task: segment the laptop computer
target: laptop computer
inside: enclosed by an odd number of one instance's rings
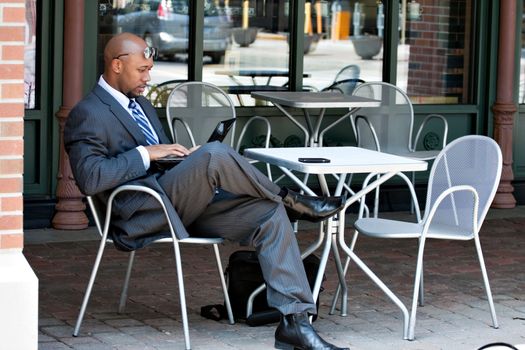
[[[210,136],[207,141],[207,143],[217,141],[222,142],[227,135],[231,128],[234,124],[237,119],[233,118],[231,119],[223,120],[218,123],[212,132]],[[184,160],[187,156],[180,156],[171,155],[156,159],[154,162],[164,165],[174,166]]]

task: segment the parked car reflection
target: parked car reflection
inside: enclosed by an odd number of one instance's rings
[[[113,23],[116,27],[116,32],[130,32],[143,37],[148,45],[159,48],[159,54],[167,58],[172,58],[177,54],[187,52],[189,37],[189,9],[188,0],[132,0],[126,2],[123,7],[114,9],[113,18]],[[210,57],[213,63],[219,63],[224,56],[231,43],[231,21],[222,13],[221,9],[217,8],[212,0],[204,0],[204,20],[203,47],[204,55]]]

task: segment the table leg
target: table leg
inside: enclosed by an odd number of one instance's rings
[[[319,130],[321,129],[317,129],[316,135],[318,135],[318,140],[319,144],[322,144],[324,135],[327,131],[331,129],[344,120],[356,112],[361,108],[353,108],[348,112],[326,127],[321,131]],[[354,125],[353,123],[351,124],[354,134],[355,136],[356,134],[356,130]]]
[[[332,225],[332,218],[327,220],[327,224],[323,225],[327,232],[323,234],[324,242],[324,247],[320,259],[320,263],[317,276],[315,282],[314,287],[312,291],[313,299],[317,300],[320,290],[323,277],[326,267],[330,253],[332,240],[330,238],[330,228]]]
[[[288,169],[284,167],[280,166],[279,167],[283,172],[286,175],[296,183],[303,190],[309,195],[315,196],[318,195],[314,192],[304,183],[294,174]]]
[[[287,117],[297,126],[303,131],[305,138],[305,147],[306,147],[309,140],[311,134],[311,130],[308,130],[295,118],[280,105],[276,103],[272,103]]]
[[[337,234],[338,239],[336,241],[350,259],[354,261],[361,269],[400,309],[403,315],[403,339],[409,339],[408,329],[409,327],[409,315],[408,310],[402,302],[346,244],[344,239],[345,219],[344,211],[352,204],[359,200],[380,185],[396,175],[396,172],[390,172],[378,176],[376,180],[369,184],[349,198],[346,203],[344,209],[338,217],[337,226],[333,225],[335,219],[331,218],[327,219],[326,227],[322,224],[319,239],[316,244],[309,247],[302,255],[306,256],[310,254],[320,246],[320,242],[324,239],[324,246],[320,260],[320,265],[312,293],[315,301],[318,297],[323,275],[324,275],[332,244],[333,234]],[[311,195],[316,194],[310,189],[288,169],[280,167],[282,171],[301,187],[306,192]],[[338,275],[342,288],[346,288],[344,277],[345,274],[342,268],[339,254],[334,254]],[[324,193],[328,193],[327,184],[323,174],[319,174],[320,184]],[[346,302],[342,300],[342,312],[347,310]],[[340,181],[344,181],[344,177],[341,177]],[[338,249],[335,245],[333,249]],[[344,296],[345,301],[348,298]],[[326,230],[325,234],[322,233]]]
[[[336,224],[340,216],[345,214],[344,210],[336,215],[335,219],[332,220],[332,224],[328,227],[326,240],[333,240],[332,249],[334,256],[334,261],[339,281],[338,291],[342,288],[341,311],[341,316],[347,316],[347,300],[348,294],[345,279],[345,273],[343,270],[339,253],[337,246],[337,235],[339,226]],[[321,188],[324,195],[329,196],[330,193],[326,179],[324,174],[318,174],[318,180]],[[338,183],[334,193],[335,197],[341,195],[346,176],[346,174],[340,175]]]
[[[341,298],[341,316],[347,316],[347,310],[348,290],[345,282],[345,278],[346,270],[343,270],[337,244],[337,235],[332,233],[332,249],[334,256],[334,260],[339,280],[339,284],[336,292],[342,291]],[[331,311],[330,314],[334,314]]]
[[[345,252],[361,269],[400,309],[403,315],[403,339],[413,340],[408,336],[409,315],[408,311],[406,307],[402,302],[374,273],[348,246],[344,243],[344,239],[340,238],[344,235],[339,235],[339,244]],[[344,220],[342,220],[343,224],[344,226]]]
[[[413,337],[409,338],[408,328],[409,324],[409,314],[407,308],[401,301],[375,274],[354,252],[352,246],[352,249],[347,246],[344,238],[345,222],[344,216],[339,217],[338,240],[339,245],[351,260],[353,260],[356,264],[400,309],[403,315],[403,339],[408,339],[412,341]],[[371,183],[367,185],[349,199],[347,201],[345,208],[357,201],[365,195],[373,190],[389,179],[397,174],[394,172],[390,172],[380,176]]]

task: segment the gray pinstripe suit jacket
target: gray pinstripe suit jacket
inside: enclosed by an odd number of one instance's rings
[[[77,185],[84,194],[93,196],[105,203],[113,189],[123,184],[144,185],[160,193],[167,208],[178,239],[189,236],[166,194],[157,181],[158,174],[144,169],[143,161],[136,147],[140,145],[147,145],[144,135],[129,113],[103,88],[98,85],[71,110],[65,127],[64,138],[65,146]],[[136,192],[124,192],[114,201],[114,235],[124,235],[131,249],[139,247],[151,239],[151,235],[160,231],[167,232],[166,221],[161,219],[160,207],[147,194]],[[143,97],[138,97],[137,100],[157,133],[161,143],[171,143],[168,138],[152,105]],[[146,213],[156,212],[160,215],[140,215],[142,211]]]

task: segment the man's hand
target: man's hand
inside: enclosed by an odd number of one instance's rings
[[[196,146],[189,149],[182,145],[178,144],[157,144],[155,145],[145,146],[145,148],[148,152],[151,162],[159,158],[164,157],[169,155],[180,156],[187,156],[200,147],[201,146]]]

